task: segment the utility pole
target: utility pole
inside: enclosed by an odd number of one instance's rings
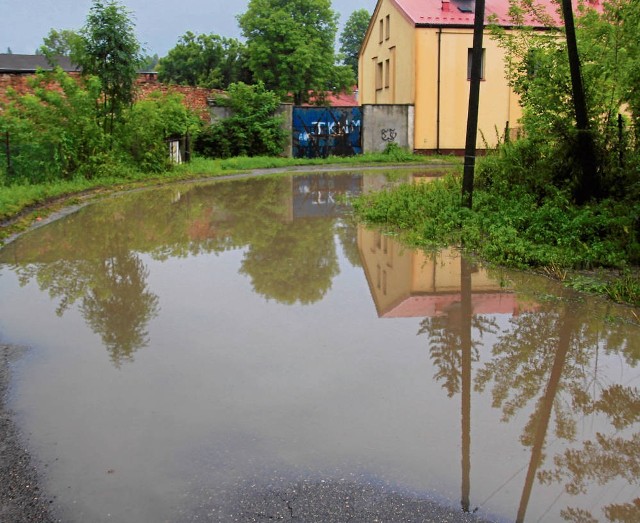
[[[464,166],[462,189],[462,205],[468,208],[472,207],[477,135],[479,103],[480,86],[482,71],[485,0],[476,0],[475,7],[474,27],[469,100]]]
[[[579,181],[576,196],[577,203],[583,203],[592,197],[598,195],[601,189],[597,173],[594,141],[590,131],[586,102],[581,73],[581,69],[576,36],[572,4],[571,0],[562,0],[562,8],[564,20],[573,96],[576,119],[578,154],[581,163],[582,175]]]

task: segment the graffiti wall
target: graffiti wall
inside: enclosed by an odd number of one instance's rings
[[[368,153],[384,151],[388,144],[394,142],[403,148],[414,149],[414,107],[410,105],[367,105],[362,106],[363,119],[366,123],[366,129],[363,129],[362,136],[363,151]]]
[[[339,156],[348,156],[362,153],[362,115],[360,107],[294,107],[292,120],[293,156],[297,158],[305,158],[326,157],[330,155]]]

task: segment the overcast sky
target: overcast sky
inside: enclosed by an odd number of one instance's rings
[[[248,0],[124,0],[120,1],[134,14],[137,37],[148,53],[163,56],[176,44],[179,37],[189,30],[195,33],[212,33],[230,37],[241,37],[235,16],[246,11]],[[93,0],[0,0],[0,53],[6,53],[8,47],[16,54],[33,54],[51,28],[60,29],[80,29],[84,24]],[[344,24],[349,15],[356,9],[364,8],[372,12],[376,4],[376,0],[332,0],[333,9],[340,14],[340,24]]]

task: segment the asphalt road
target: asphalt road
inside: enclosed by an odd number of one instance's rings
[[[283,478],[265,477],[226,489],[224,495],[213,495],[204,487],[193,493],[177,516],[176,522],[244,522],[285,521],[331,523],[417,522],[449,523],[478,523],[487,522],[472,514],[444,506],[436,500],[390,491],[386,487],[361,480],[300,480],[293,484]],[[24,350],[0,344],[0,523],[50,523],[62,521],[56,514],[56,502],[41,489],[39,476],[45,468],[37,466],[27,450],[28,441],[18,428],[6,402],[12,361],[20,357]],[[126,523],[149,523],[145,522],[121,522]]]

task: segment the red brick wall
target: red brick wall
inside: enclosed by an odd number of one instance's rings
[[[164,93],[171,92],[178,92],[184,96],[183,102],[185,106],[195,111],[206,122],[210,121],[210,117],[207,99],[222,92],[198,87],[168,85],[162,84],[157,80],[157,75],[153,73],[139,74],[137,82],[139,92],[138,96],[143,99],[152,92],[156,91],[160,91]],[[6,92],[10,86],[20,94],[25,94],[30,91],[28,84],[28,79],[34,75],[29,74],[0,74],[0,102],[7,101]]]
[[[207,100],[212,97],[223,92],[219,90],[212,90],[199,87],[172,85],[168,85],[158,82],[156,74],[141,74],[137,81],[139,92],[139,97],[143,99],[151,93],[157,91],[165,93],[176,92],[184,96],[183,102],[185,106],[195,111],[206,122],[210,122],[210,114]]]

